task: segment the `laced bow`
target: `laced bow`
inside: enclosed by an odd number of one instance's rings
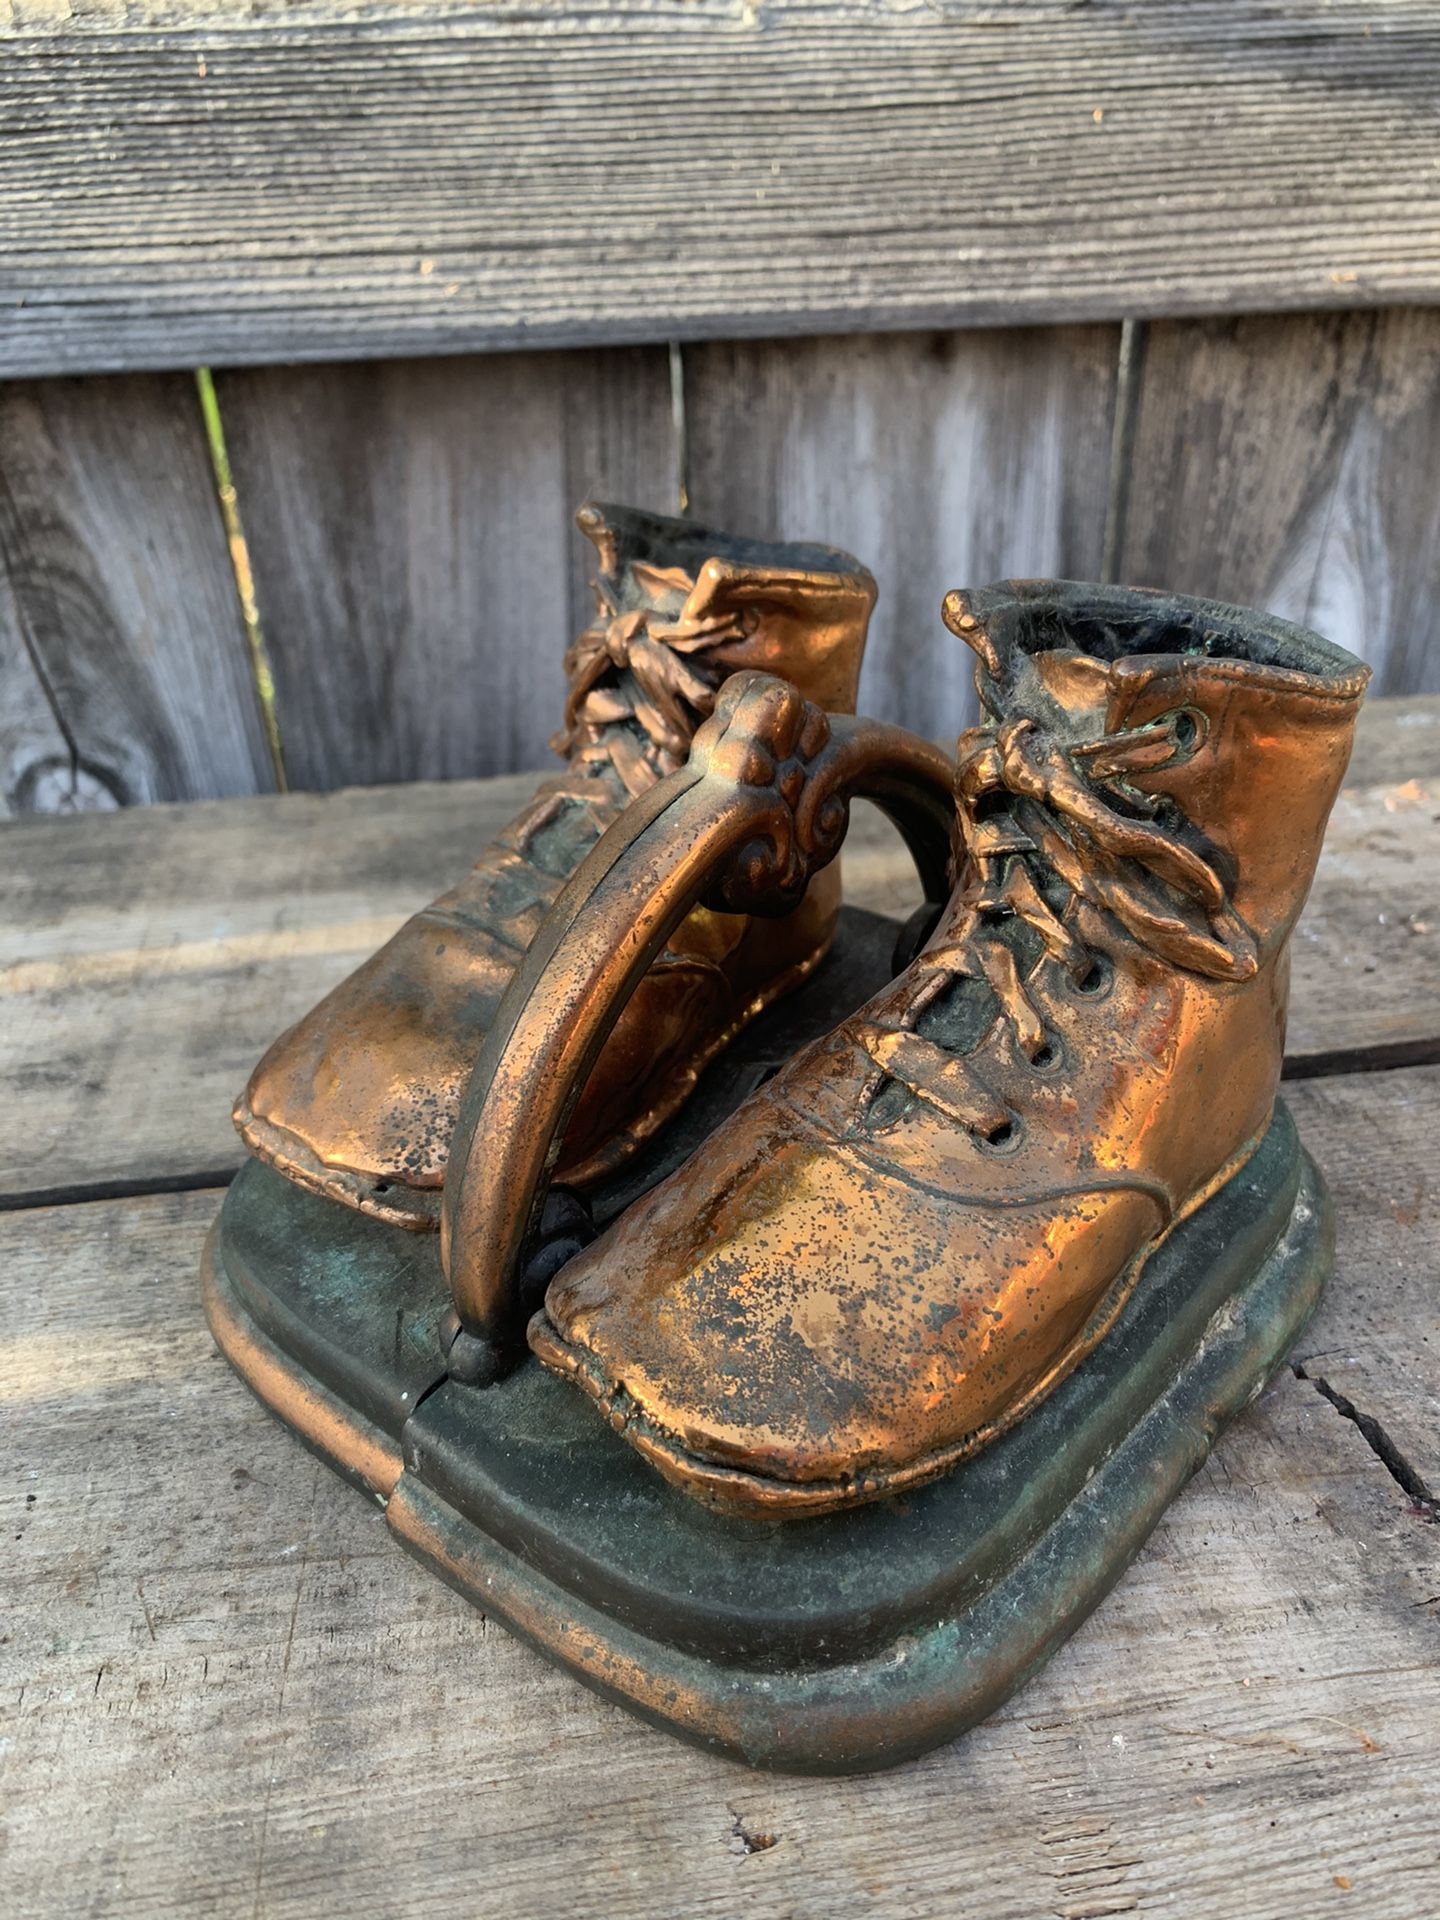
[[[562,727],[550,743],[557,753],[582,762],[604,760],[614,766],[631,797],[636,796],[685,763],[696,726],[712,711],[721,671],[703,672],[697,658],[746,634],[742,615],[733,611],[694,615],[686,611],[696,582],[681,569],[653,567],[636,563],[632,575],[653,604],[623,611],[609,581],[594,582],[598,618],[576,638],[564,659],[569,685]]]
[[[1173,764],[1193,743],[1181,733],[1198,725],[1195,716],[1172,715],[1080,744],[1062,742],[1031,718],[968,731],[958,743],[957,807],[970,876],[950,936],[915,962],[925,976],[898,1029],[865,1022],[858,1037],[887,1079],[897,1080],[971,1129],[999,1139],[1010,1131],[1007,1110],[946,1050],[913,1030],[927,1007],[955,981],[967,977],[988,981],[1025,1057],[1038,1065],[1049,1047],[1046,1027],[1020,974],[1015,947],[997,931],[1007,918],[1022,921],[1083,991],[1099,962],[1042,893],[1042,882],[1057,876],[1073,898],[1112,915],[1140,945],[1168,965],[1216,979],[1244,981],[1257,971],[1256,938],[1234,910],[1216,870],[1157,816],[1159,803],[1130,784],[1130,777]],[[1123,812],[1109,802],[1106,792],[1125,803]]]

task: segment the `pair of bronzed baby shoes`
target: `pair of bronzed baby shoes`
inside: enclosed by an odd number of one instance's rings
[[[470,871],[270,1048],[235,1110],[249,1152],[292,1191],[286,1229],[297,1269],[326,1235],[329,1280],[258,1320],[272,1370],[299,1318],[327,1322],[332,1377],[308,1353],[298,1391],[361,1404],[366,1289],[433,1341],[367,1482],[387,1498],[413,1477],[409,1543],[594,1683],[681,1730],[778,1764],[869,1765],[940,1738],[1004,1694],[1103,1593],[1225,1421],[1275,1368],[1317,1295],[1329,1257],[1324,1193],[1277,1102],[1293,931],[1347,761],[1368,670],[1339,648],[1278,618],[1153,592],[1039,581],[946,595],[943,621],[976,655],[981,718],[953,755],[852,717],[875,584],[860,563],[825,547],[762,545],[639,512],[593,506],[579,520],[598,552],[597,617],[565,656],[569,688],[556,747],[566,762]],[[873,796],[907,833],[936,900],[894,974],[877,954],[895,931],[842,909],[837,850],[852,793]],[[641,1535],[587,1534],[618,1487],[648,1515]],[[237,1215],[230,1270],[242,1295],[263,1263]],[[217,1331],[254,1383],[258,1365],[213,1300]]]

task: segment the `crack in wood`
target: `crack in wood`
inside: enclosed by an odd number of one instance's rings
[[[52,1207],[226,1188],[238,1174],[241,1161],[238,1155],[234,1165],[189,1172],[86,1182],[78,1181],[46,1188],[41,1187],[13,1193],[0,1193],[0,1214]]]
[[[1418,1471],[1402,1452],[1378,1420],[1365,1413],[1321,1376],[1309,1374],[1302,1362],[1291,1362],[1294,1378],[1309,1383],[1343,1417],[1355,1425],[1368,1446],[1409,1499],[1417,1515],[1432,1523],[1440,1521],[1440,1497],[1434,1494]]]
[[[1434,1036],[1314,1052],[1286,1058],[1282,1071],[1282,1080],[1292,1081],[1355,1073],[1391,1070],[1440,1064],[1440,1033]]]

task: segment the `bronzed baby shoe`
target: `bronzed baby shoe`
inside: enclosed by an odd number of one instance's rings
[[[555,1277],[529,1335],[536,1354],[599,1400],[612,1425],[685,1492],[723,1508],[782,1520],[862,1503],[936,1479],[1034,1410],[1116,1324],[1151,1254],[1240,1173],[1271,1123],[1285,1035],[1291,931],[1311,885],[1327,817],[1345,770],[1368,669],[1341,649],[1281,620],[1205,602],[1105,587],[1025,582],[946,599],[946,623],[976,651],[984,723],[959,742],[958,814],[967,856],[957,888],[920,958],[830,1036],[800,1053],[673,1174]]]
[[[587,505],[577,522],[598,551],[597,618],[567,652],[568,698],[555,747],[567,761],[457,887],[426,908],[266,1052],[234,1111],[245,1145],[300,1184],[397,1225],[434,1228],[459,1098],[508,982],[565,882],[626,805],[684,762],[694,733],[727,676],[746,666],[780,674],[829,712],[852,713],[875,582],[855,559],[826,547],[754,542],[627,508]],[[694,910],[634,996],[593,1073],[569,1127],[557,1178],[582,1187],[615,1168],[679,1108],[705,1065],[751,1017],[811,973],[827,949],[840,907],[839,870],[821,872],[792,914],[778,920]]]

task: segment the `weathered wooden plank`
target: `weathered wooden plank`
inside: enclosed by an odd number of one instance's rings
[[[1336,802],[1313,891],[1292,943],[1293,993],[1286,1051],[1286,1072],[1300,1076],[1323,1071],[1350,1055],[1369,1055],[1375,1064],[1414,1056],[1440,1042],[1440,779],[1411,779],[1390,787],[1345,789]]]
[[[264,0],[10,0],[0,108],[9,129],[0,181],[8,246],[0,329],[0,373],[270,361],[424,351],[1332,306],[1440,299],[1440,186],[1432,162],[1440,94],[1439,27],[1429,0],[1129,0],[1030,0],[1001,10],[977,0],[770,0],[612,0],[594,7]]]
[[[815,537],[855,551],[881,582],[862,678],[862,710],[930,734],[946,724],[958,731],[973,715],[973,655],[942,627],[938,612],[944,592],[959,583],[1032,575],[1098,579],[1102,562],[1118,328],[1096,327],[714,344],[685,350],[690,502],[697,517],[777,537]]]
[[[228,1119],[230,1104],[264,1045],[385,939],[407,913],[450,883],[533,786],[532,775],[496,781],[284,797],[7,826],[3,837],[5,906],[0,929],[0,1205],[53,1192],[111,1191],[224,1177],[241,1159]],[[1430,780],[1348,792],[1339,802],[1309,910],[1295,940],[1291,1067],[1310,1072],[1344,1058],[1407,1059],[1440,1043],[1440,783]],[[848,897],[883,911],[908,912],[917,888],[891,829],[861,808],[844,857]],[[1402,724],[1407,707],[1367,712],[1361,737],[1380,739]]]
[[[265,1043],[392,933],[408,912],[452,882],[533,787],[533,775],[506,780],[128,811],[117,832],[96,834],[93,820],[23,822],[5,829],[1,1040],[0,1196],[227,1177],[240,1160],[228,1110]]]
[[[1413,778],[1430,779],[1440,776],[1440,696],[1410,696],[1394,699],[1371,695],[1361,711],[1347,782],[1350,787],[1400,785]]]
[[[216,380],[274,679],[288,779],[299,787],[491,774],[543,763],[563,700],[562,653],[594,608],[586,584],[592,550],[573,529],[572,513],[587,494],[675,512],[678,496],[667,355],[660,347],[623,350],[232,372]]]
[[[1440,442],[1440,310],[1401,309],[1388,312],[1158,324],[1148,330],[1140,382],[1120,577],[1262,606],[1313,626],[1364,656],[1377,670],[1377,692],[1440,691],[1440,493],[1434,484],[1435,448]]]
[[[1440,1540],[1349,1420],[1288,1372],[1232,1430],[1112,1597],[1024,1693],[966,1740],[895,1773],[842,1782],[763,1778],[671,1743],[586,1693],[403,1558],[376,1513],[272,1424],[211,1351],[198,1311],[195,1264],[217,1194],[204,1193],[55,1209],[0,1219],[0,1423],[11,1535],[0,1683],[9,1707],[0,1782],[8,1829],[7,1900],[12,1912],[302,1916],[319,1908],[413,1915],[655,1916],[655,1920],[977,1913],[991,1920],[1184,1913],[1188,1920],[1289,1920],[1344,1900],[1375,1920],[1411,1920],[1440,1906],[1433,1814],[1440,1690],[1434,1643]],[[1433,1400],[1440,1374],[1433,1222],[1403,1217],[1390,1199],[1426,1183],[1440,1110],[1440,1070],[1350,1080],[1354,1103],[1332,1107],[1302,1088],[1302,1127],[1342,1197],[1338,1273],[1310,1346],[1323,1351],[1352,1323],[1415,1357],[1414,1383]]]
[[[75,794],[111,804],[251,793],[274,785],[251,673],[234,581],[193,381],[185,375],[144,375],[91,381],[22,382],[0,389],[0,569],[17,631],[38,666],[75,778],[54,780],[54,745],[36,742],[33,761],[9,760],[5,776],[13,806],[62,805]]]
[[[71,750],[27,643],[19,610],[4,573],[0,568],[0,818],[33,811],[57,811],[63,796],[74,793],[77,783]]]
[[[1386,1223],[1368,1244],[1342,1230],[1342,1269],[1322,1311],[1297,1346],[1295,1360],[1312,1384],[1349,1402],[1360,1420],[1379,1422],[1370,1444],[1386,1452],[1423,1516],[1425,1495],[1440,1503],[1440,1348],[1437,1338],[1437,1280],[1440,1276],[1440,1183],[1435,1179],[1436,1076],[1433,1070],[1401,1070],[1385,1076],[1358,1074],[1310,1080],[1285,1090],[1298,1124],[1318,1154],[1344,1133],[1347,1149],[1323,1161],[1341,1222],[1377,1219]],[[1431,1513],[1440,1522],[1440,1504]]]

